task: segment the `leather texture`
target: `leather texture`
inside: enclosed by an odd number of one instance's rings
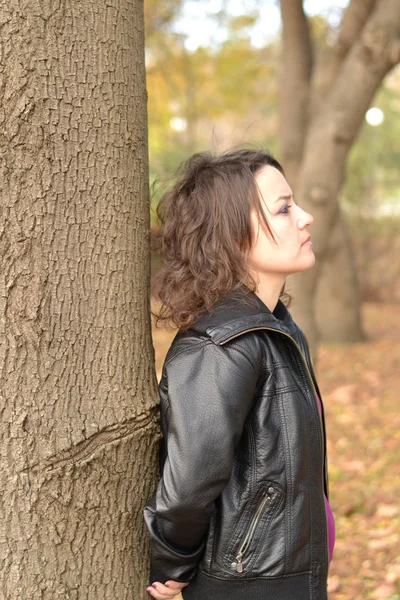
[[[328,548],[324,493],[328,496],[328,487],[324,411],[320,416],[316,392],[322,398],[315,376],[306,338],[280,299],[272,313],[258,296],[243,285],[239,297],[229,294],[215,305],[212,311],[200,315],[189,331],[178,331],[166,356],[159,385],[161,426],[163,435],[160,451],[160,480],[155,494],[147,503],[144,510],[145,521],[151,536],[151,582],[173,580],[190,583],[183,593],[184,598],[201,598],[202,592],[200,581],[207,580],[207,593],[225,581],[231,588],[230,597],[253,597],[243,593],[245,582],[252,583],[258,594],[263,594],[262,582],[279,591],[280,599],[289,598],[296,577],[305,584],[297,597],[327,599]],[[247,299],[251,306],[243,304],[239,298]]]

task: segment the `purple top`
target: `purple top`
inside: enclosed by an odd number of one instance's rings
[[[331,562],[333,555],[333,551],[335,543],[335,526],[334,517],[326,496],[324,495],[328,527],[328,536],[329,558]],[[318,396],[319,405],[319,409],[321,413],[321,401],[319,397]]]

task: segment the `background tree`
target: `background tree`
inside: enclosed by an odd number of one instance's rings
[[[280,132],[283,161],[300,205],[314,215],[313,238],[313,250],[317,257],[316,267],[308,271],[288,278],[296,300],[292,310],[295,317],[307,333],[315,355],[319,327],[325,339],[340,341],[354,341],[362,337],[357,277],[352,249],[338,202],[338,195],[345,178],[345,170],[348,153],[360,130],[366,111],[384,77],[400,61],[400,3],[395,0],[352,0],[344,13],[338,37],[326,63],[321,66],[322,73],[313,69],[313,48],[309,24],[304,12],[302,0],[280,0],[283,27]]]
[[[291,14],[292,51],[280,52],[279,8],[272,1],[257,5],[250,1],[242,4],[243,15],[229,13],[230,2],[223,3],[220,11],[207,13],[212,5],[205,0],[194,3],[181,0],[179,8],[174,2],[174,14],[157,32],[150,35],[147,45],[148,63],[151,178],[169,175],[190,149],[199,150],[210,147],[219,151],[242,142],[265,146],[281,157],[293,187],[297,185],[296,174],[303,162],[305,142],[320,114],[325,133],[329,136],[327,124],[347,115],[346,97],[336,99],[339,107],[327,109],[327,103],[352,52],[350,46],[360,39],[372,39],[365,27],[369,18],[373,16],[373,2],[352,2],[345,13],[336,3],[323,0],[317,14],[304,12],[300,2],[287,3]],[[385,112],[385,123],[374,130],[364,121],[365,107],[357,106],[359,123],[352,141],[336,142],[341,152],[346,146],[342,186],[336,187],[334,204],[339,208],[336,227],[330,226],[329,247],[319,258],[315,276],[325,280],[317,285],[310,300],[304,294],[301,282],[294,290],[295,278],[287,278],[295,299],[291,308],[311,339],[315,356],[317,329],[312,319],[308,322],[306,312],[315,304],[319,334],[324,340],[349,341],[362,338],[360,300],[400,297],[396,279],[400,273],[396,259],[395,223],[378,215],[381,206],[392,204],[394,216],[396,194],[400,191],[395,169],[399,158],[397,111],[400,80],[395,69],[379,83],[380,91],[374,95],[368,86],[362,93],[367,108],[372,100]],[[190,23],[182,20],[182,15],[195,10],[197,14],[192,26],[197,30],[216,30],[215,36],[204,37],[201,45],[193,45]],[[377,45],[372,58],[381,51],[387,55],[391,37],[379,26],[384,41]],[[381,14],[389,14],[396,29],[396,7],[383,0]],[[371,69],[377,86],[373,62],[360,56],[360,75]],[[187,88],[194,102],[190,105],[196,126],[188,127]],[[253,41],[257,27],[268,33],[262,43]],[[326,212],[321,205],[313,229],[313,233]],[[373,209],[362,217],[357,207],[367,204]],[[364,86],[363,79],[358,76],[351,85]],[[281,98],[280,127],[276,111]],[[208,15],[206,25],[198,20],[202,14]],[[304,318],[299,302],[302,298],[306,309]],[[276,10],[278,14],[264,13],[263,9]],[[153,209],[158,199],[156,193],[153,197]],[[278,77],[279,70],[284,76],[282,82]],[[305,50],[309,58],[300,58]],[[151,218],[155,225],[155,211]]]
[[[254,12],[235,17],[224,9],[212,16],[226,34],[226,40],[214,46],[200,46],[194,50],[187,46],[188,32],[177,31],[176,24],[185,3],[181,1],[180,12],[175,4],[160,28],[155,31],[150,28],[157,20],[158,7],[150,2],[146,14],[146,55],[149,96],[149,124],[150,168],[152,179],[160,176],[168,178],[179,162],[185,159],[190,153],[210,146],[218,149],[241,141],[250,129],[254,141],[264,142],[267,136],[270,144],[274,144],[273,135],[266,134],[265,125],[267,120],[274,121],[272,105],[264,99],[277,97],[276,81],[278,47],[267,47],[261,50],[251,45],[249,32],[259,16]],[[199,6],[206,8],[204,2],[199,2]],[[276,124],[271,124],[271,133]],[[153,206],[158,201],[155,196]],[[263,132],[260,137],[260,124]]]
[[[141,508],[155,487],[157,431],[154,418],[157,393],[150,323],[150,266],[146,97],[145,83],[143,6],[141,2],[94,2],[89,0],[61,4],[20,1],[1,4],[2,40],[1,63],[1,212],[0,231],[1,289],[0,388],[2,469],[0,487],[0,538],[1,556],[0,597],[9,600],[25,599],[114,600],[143,598],[147,578],[147,543]]]

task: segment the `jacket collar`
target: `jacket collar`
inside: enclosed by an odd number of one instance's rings
[[[295,333],[297,327],[294,322],[289,311],[280,299],[272,312],[261,299],[244,284],[240,284],[239,290],[235,293],[230,292],[216,303],[211,311],[200,314],[191,328],[197,332],[209,335],[215,343],[222,344],[229,339],[242,334],[249,330],[260,328],[272,329],[291,336]],[[246,299],[247,304],[241,303],[241,298]]]

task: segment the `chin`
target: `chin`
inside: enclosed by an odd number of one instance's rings
[[[315,263],[315,256],[313,253],[309,261],[308,260],[305,266],[304,265],[304,270],[305,270],[309,269],[313,267]]]
[[[311,262],[306,266],[305,266],[303,270],[308,270],[312,268],[314,266],[315,262],[315,257],[314,260]]]
[[[296,265],[296,268],[291,271],[287,274],[293,274],[305,271],[310,269],[314,266],[315,262],[315,255],[312,255],[309,260],[305,261],[304,259],[301,264]]]

